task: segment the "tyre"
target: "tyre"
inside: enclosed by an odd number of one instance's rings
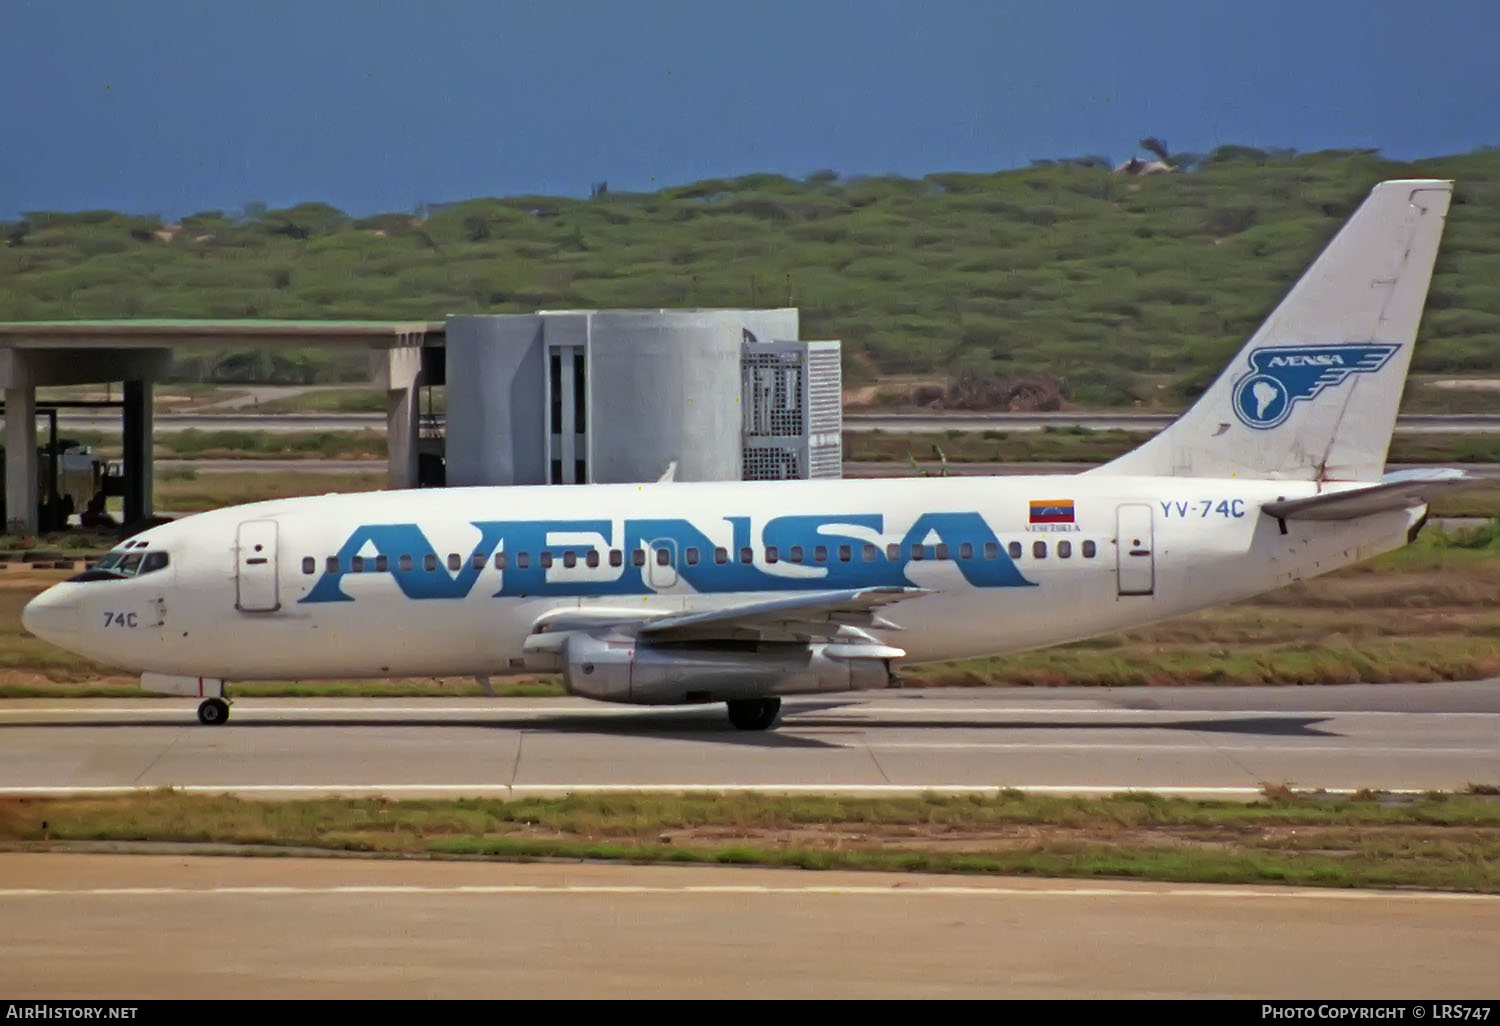
[[[781,706],[781,698],[764,698],[731,701],[727,703],[729,720],[736,729],[759,731],[769,729],[777,720]]]
[[[221,698],[210,698],[205,700],[198,706],[198,718],[203,725],[216,726],[222,725],[227,721],[229,714],[229,705]]]

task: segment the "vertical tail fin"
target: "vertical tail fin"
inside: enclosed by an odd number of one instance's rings
[[[1449,181],[1399,180],[1380,183],[1206,393],[1183,416],[1139,448],[1094,471],[1101,474],[1365,481],[1380,480],[1452,191]]]

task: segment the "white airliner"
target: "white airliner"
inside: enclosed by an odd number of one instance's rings
[[[1169,428],[1126,456],[1083,474],[929,479],[456,488],[332,495],[261,502],[192,516],[132,536],[91,569],[38,595],[22,614],[28,631],[74,652],[139,672],[146,690],[199,697],[202,723],[226,722],[225,680],[473,675],[488,690],[491,675],[554,670],[574,695],[639,705],[726,702],[733,726],[758,731],[775,723],[782,695],[888,687],[894,664],[988,655],[1067,642],[1253,596],[1400,547],[1416,536],[1433,494],[1468,482],[1458,470],[1381,477],[1452,190],[1448,181],[1388,181],[1378,186],[1205,395]]]

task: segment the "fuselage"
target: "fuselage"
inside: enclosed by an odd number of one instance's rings
[[[763,597],[881,586],[924,588],[884,614],[894,627],[871,630],[914,662],[975,657],[1070,641],[1245,598],[1401,546],[1421,510],[1401,510],[1340,522],[1278,521],[1260,512],[1263,502],[1316,494],[1314,482],[1084,475],[830,481],[465,488],[332,495],[271,501],[192,516],[139,534],[113,552],[121,563],[136,554],[133,575],[100,570],[52,588],[26,609],[28,629],[75,652],[134,671],[238,680],[505,674],[527,669],[523,645],[541,615],[569,606],[641,615],[721,608]]]

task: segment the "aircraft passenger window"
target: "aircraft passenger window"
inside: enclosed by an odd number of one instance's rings
[[[485,566],[486,560],[484,554],[476,551],[471,557],[471,567],[476,570],[482,570]]]
[[[973,548],[972,543],[965,542],[960,544],[959,559],[966,560],[972,559],[973,555]]]
[[[688,565],[697,565],[699,561],[699,550],[695,547],[690,547],[685,550],[685,560]]]
[[[936,551],[935,555],[938,560],[945,560],[950,559],[950,548],[946,543],[941,543],[936,546]]]
[[[765,550],[765,558],[767,563],[776,563],[779,557],[778,548],[775,546],[767,546]]]
[[[850,546],[846,545],[842,545],[838,547],[838,558],[839,562],[846,563],[852,561],[852,550]]]
[[[875,545],[865,542],[862,546],[862,557],[864,562],[873,562],[879,559],[879,550]]]
[[[506,570],[508,561],[507,553],[503,552],[496,552],[494,558],[494,565],[496,570]]]
[[[364,569],[364,558],[360,556],[355,556],[351,558],[350,569],[350,573],[361,573]]]
[[[326,557],[325,570],[327,573],[334,574],[338,573],[340,565],[339,560],[337,556]]]
[[[801,564],[803,561],[803,548],[800,546],[792,546],[789,550],[788,557],[789,561],[795,564]]]
[[[714,551],[714,558],[716,563],[721,565],[728,562],[728,556],[727,549],[723,547],[716,547]]]
[[[913,544],[910,548],[910,559],[914,561],[925,559],[925,547],[919,544]]]
[[[1034,542],[1032,551],[1035,558],[1045,558],[1047,554],[1047,543],[1041,540]]]
[[[413,567],[413,557],[409,554],[401,554],[398,558],[398,569],[402,572],[410,572]]]
[[[315,573],[316,569],[316,560],[311,556],[302,558],[302,573],[309,575]]]
[[[1021,543],[1014,541],[1009,543],[1007,548],[1008,554],[1012,559],[1018,559],[1022,557],[1023,551]]]
[[[1096,553],[1096,547],[1095,542],[1091,540],[1083,541],[1082,548],[1082,554],[1084,558],[1093,558]]]
[[[551,551],[542,551],[539,555],[539,566],[544,569],[550,569],[553,563],[553,557]]]
[[[520,552],[516,554],[516,567],[519,569],[525,569],[529,568],[529,554],[525,552]]]
[[[994,542],[988,542],[984,544],[983,552],[985,560],[993,560],[998,558],[999,552],[998,544]],[[1019,547],[1012,543],[1016,550],[1015,554],[1019,556]]]
[[[753,563],[753,550],[747,546],[740,549],[740,562],[743,564],[749,564]]]
[[[424,555],[424,571],[432,572],[437,570],[437,558],[435,553],[428,553]]]
[[[671,552],[668,548],[663,547],[656,550],[656,562],[658,566],[668,566],[670,562]]]
[[[447,560],[447,566],[450,572],[456,572],[461,569],[462,561],[460,556],[456,553],[450,553]]]
[[[600,560],[598,551],[594,549],[590,549],[586,554],[585,559],[586,566],[590,568],[595,568],[599,566]]]
[[[1057,548],[1057,554],[1058,558],[1069,558],[1071,555],[1071,544],[1068,540],[1058,541]]]
[[[141,566],[139,573],[146,574],[166,567],[168,563],[168,556],[166,552],[160,551],[154,551],[147,554]],[[310,557],[304,560],[304,566],[312,562]]]
[[[388,557],[385,555],[378,555],[375,559],[375,572],[388,572]]]
[[[892,562],[899,562],[901,557],[900,550],[900,545],[893,543],[887,545],[886,555],[888,560]]]
[[[637,567],[645,566],[646,556],[644,549],[637,549],[632,552],[632,564]]]
[[[824,563],[828,561],[828,550],[826,546],[820,545],[814,548],[814,561],[818,563]]]
[[[570,569],[576,567],[577,561],[576,551],[568,550],[563,553],[563,566]]]
[[[623,554],[621,550],[615,549],[611,549],[609,555],[609,565],[612,567],[620,567],[623,563]]]

